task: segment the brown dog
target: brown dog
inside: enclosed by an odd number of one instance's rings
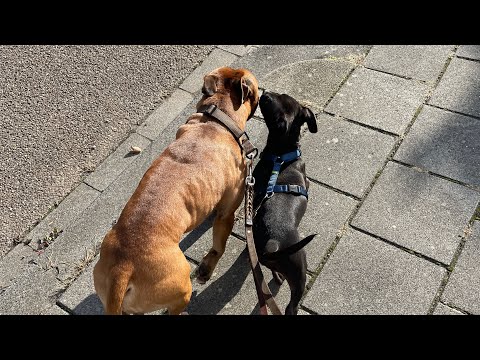
[[[190,266],[178,245],[183,234],[192,230],[204,221],[212,211],[217,210],[213,226],[213,246],[200,265],[197,271],[198,282],[207,282],[225,249],[226,241],[234,224],[234,213],[240,204],[244,195],[244,181],[246,174],[246,164],[241,149],[233,136],[225,126],[211,117],[202,113],[194,113],[177,131],[176,138],[150,166],[123,210],[117,222],[104,238],[101,248],[99,260],[94,269],[94,286],[107,314],[140,314],[166,308],[170,314],[180,314],[190,302],[192,287],[190,277]],[[215,105],[229,116],[243,131],[247,121],[254,113],[259,101],[257,80],[249,70],[223,67],[215,70],[205,76],[202,91],[204,95],[197,105],[197,110],[203,105]]]

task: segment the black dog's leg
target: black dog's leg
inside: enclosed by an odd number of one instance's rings
[[[287,306],[285,311],[285,315],[297,315],[300,301],[303,294],[305,290],[306,280],[306,269],[307,265],[306,260],[306,254],[303,249],[298,252],[290,256],[290,262],[287,273],[285,271],[285,277],[289,285],[291,292],[290,302]]]
[[[285,279],[285,277],[280,273],[276,271],[272,270],[272,275],[275,281],[278,285],[282,285]]]

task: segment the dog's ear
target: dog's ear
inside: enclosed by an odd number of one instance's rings
[[[255,112],[258,105],[258,90],[256,87],[248,77],[244,76],[239,81],[235,85],[238,90],[239,95],[241,100],[241,104],[245,103],[250,98],[251,112],[249,118],[251,118]]]
[[[217,90],[217,77],[213,75],[207,75],[205,76],[204,77],[204,83],[202,89],[202,93],[207,96],[211,96],[215,94]]]
[[[233,80],[233,87],[238,94],[241,100],[242,105],[249,97],[253,95],[253,85],[249,79],[245,77],[240,78],[242,79],[237,79]]]
[[[240,81],[241,89],[241,93],[242,103],[244,103],[253,93],[253,85],[249,79],[244,77],[242,77]]]
[[[306,107],[302,107],[304,108],[302,109],[305,122],[307,123],[308,128],[311,133],[316,133],[318,130],[316,121],[316,117],[312,110]]]

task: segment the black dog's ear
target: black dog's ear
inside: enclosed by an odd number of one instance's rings
[[[306,123],[307,123],[309,131],[312,133],[316,133],[318,130],[316,121],[316,117],[312,110],[306,107],[303,107],[303,115]]]
[[[204,77],[204,83],[202,88],[202,92],[204,95],[211,96],[217,91],[217,87],[216,83],[217,81],[217,77],[213,75],[207,75],[205,76]]]

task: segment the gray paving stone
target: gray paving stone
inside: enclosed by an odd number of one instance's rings
[[[56,305],[54,305],[46,311],[41,314],[44,315],[70,315],[69,313],[63,310],[63,309]]]
[[[480,314],[480,294],[479,290],[480,276],[480,265],[479,261],[480,255],[480,222],[476,221],[471,235],[467,238],[464,249],[462,251],[448,282],[442,297],[445,302],[453,304],[462,309],[474,314]]]
[[[377,45],[372,48],[365,59],[364,65],[369,68],[383,71],[402,76],[434,83],[442,71],[447,59],[454,47],[451,45]]]
[[[309,60],[283,66],[266,75],[263,80],[262,85],[265,89],[279,93],[286,93],[310,108],[316,113],[320,112],[330,97],[332,97],[338,89],[341,83],[348,75],[354,66],[352,63],[344,60]]]
[[[303,305],[320,314],[426,314],[445,273],[443,268],[357,231],[351,229],[340,240],[328,261],[305,298]]]
[[[246,54],[252,47],[251,45],[218,45],[218,48],[222,49],[229,52],[239,56],[242,56]]]
[[[480,63],[473,61],[457,58],[453,58],[428,103],[439,107],[459,112],[465,114],[480,117]]]
[[[351,75],[328,105],[326,111],[378,128],[397,134],[401,134],[427,95],[428,86],[413,80],[409,80],[365,68],[357,68]]]
[[[37,249],[39,240],[41,240],[56,228],[63,231],[99,196],[100,192],[84,184],[80,184],[54,209],[25,237],[25,241],[30,243],[30,247],[21,243],[4,256],[0,263],[0,287],[9,285],[12,280],[28,268],[33,267],[28,261],[36,261],[39,255],[32,250]]]
[[[456,54],[459,56],[471,59],[480,60],[480,45],[461,45],[458,49]]]
[[[473,185],[480,186],[480,121],[472,118],[428,106],[425,106],[396,153],[395,159],[424,168],[436,173]]]
[[[254,114],[254,117],[261,119],[263,119],[264,118],[259,105],[258,107],[257,105],[257,108]],[[259,89],[259,99],[263,94],[263,90],[261,89]]]
[[[251,141],[258,149],[260,153],[266,145],[266,141],[268,136],[268,129],[264,121],[258,118],[254,117],[247,121],[245,130],[247,133]],[[258,162],[258,157],[256,159]]]
[[[314,233],[318,234],[305,248],[307,255],[307,262],[309,271],[315,271],[325,254],[337,235],[342,229],[348,218],[356,206],[357,201],[320,185],[310,182],[309,195],[309,200],[306,212],[299,226],[299,233],[302,238]]]
[[[180,89],[176,89],[172,94],[164,103],[159,107],[137,128],[136,132],[152,140],[154,140],[160,135],[167,125],[177,117],[181,112],[193,99],[192,94]]]
[[[265,76],[274,70],[280,67],[302,61],[307,60],[326,58],[341,60],[350,60],[358,63],[365,55],[372,45],[265,45],[256,49],[241,57],[233,63],[233,67],[245,67],[251,70],[255,75],[259,81],[261,87],[263,87],[262,83]]]
[[[353,225],[391,241],[433,258],[446,264],[451,262],[465,228],[475,209],[480,198],[480,193],[460,185],[396,163],[389,162],[364,202],[352,222]]]
[[[25,238],[25,242],[33,241],[32,245],[39,240],[50,234],[53,229],[63,230],[83,212],[91,203],[97,199],[100,194],[100,192],[84,184],[79,184],[68,196],[41,221]]]
[[[237,58],[237,56],[229,52],[217,48],[212,51],[207,58],[203,61],[201,65],[194,70],[183,82],[180,86],[180,88],[189,92],[194,93],[199,90],[200,90],[203,84],[203,78],[206,74],[219,67],[226,66],[230,66]]]
[[[112,153],[97,167],[95,171],[88,176],[84,181],[85,183],[98,190],[103,191],[128,167],[137,155],[131,153],[130,151],[132,146],[140,147],[142,150],[150,144],[149,140],[139,134],[133,133]]]
[[[93,269],[98,259],[98,258],[88,266],[85,270],[75,281],[62,295],[59,299],[58,302],[71,311],[75,315],[101,315],[104,313],[102,304],[95,292],[93,281]]]
[[[4,289],[11,285],[12,280],[13,280],[22,272],[29,267],[28,261],[35,259],[35,253],[31,247],[23,244],[19,244],[8,253],[6,255],[0,262],[0,299],[3,292],[2,289]]]
[[[318,133],[308,133],[302,138],[302,155],[306,163],[307,176],[354,195],[361,197],[373,179],[378,170],[382,167],[387,156],[392,149],[395,141],[395,137],[383,134],[375,131],[325,114],[321,114],[317,118]]]
[[[56,293],[55,289],[47,294],[45,289],[52,290],[52,285],[57,283],[54,269],[44,270],[33,263],[21,276],[14,279],[10,282],[9,286],[5,288],[3,292],[0,292],[0,315],[19,315],[40,314],[56,302],[48,296],[53,297]]]
[[[457,310],[450,307],[439,302],[433,313],[433,315],[464,315],[463,313]]]

